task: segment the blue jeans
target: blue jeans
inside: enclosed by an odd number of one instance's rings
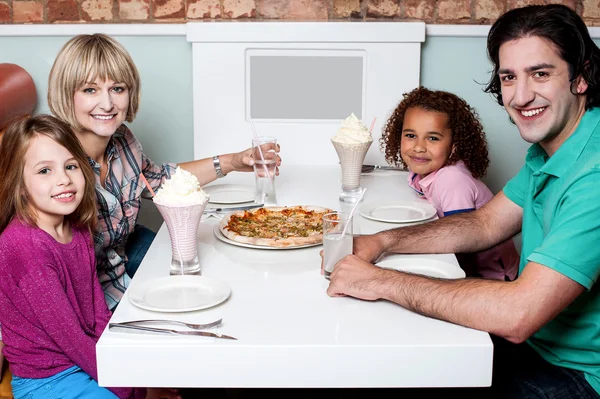
[[[503,339],[496,337],[492,337],[494,342],[494,364],[495,368],[492,387],[493,397],[499,398],[532,399],[538,398],[561,399],[575,398],[582,399],[598,399],[600,396],[585,379],[583,372],[563,367],[556,366],[546,361],[533,349],[527,343],[513,344]]]
[[[105,388],[98,386],[97,382],[77,366],[73,366],[63,371],[50,377],[39,379],[21,378],[14,375],[11,383],[13,392],[14,399],[114,399],[118,397]]]
[[[471,388],[443,389],[433,390],[434,397],[460,399],[471,398],[510,399],[598,399],[600,396],[585,379],[583,372],[553,365],[545,360],[526,343],[514,344],[493,335],[494,349],[493,379],[491,388]],[[470,370],[464,370],[467,374]]]
[[[126,271],[129,277],[133,278],[143,259],[154,239],[156,235],[156,233],[149,229],[141,225],[137,224],[135,227],[133,232],[128,236],[125,248],[125,253],[127,257],[127,261],[125,264]]]

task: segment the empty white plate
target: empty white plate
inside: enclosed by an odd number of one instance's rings
[[[177,275],[151,279],[132,286],[128,291],[129,300],[134,305],[147,310],[163,312],[185,312],[208,308],[220,304],[230,296],[231,290],[229,286],[222,281],[203,276],[181,275]]]
[[[404,223],[421,221],[426,220],[436,215],[436,210],[432,205],[424,201],[403,201],[405,202],[385,203],[365,203],[360,206],[359,210],[360,214],[366,218],[378,221],[393,223]]]
[[[243,185],[222,184],[224,185],[216,185],[203,187],[203,191],[210,195],[209,203],[230,204],[234,204],[254,201],[255,192],[254,191],[254,187]]]
[[[395,256],[377,263],[379,267],[432,277],[448,279],[457,279],[465,277],[465,272],[457,265],[443,261],[424,258],[412,258],[414,257],[403,258]]]

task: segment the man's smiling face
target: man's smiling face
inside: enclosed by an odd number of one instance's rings
[[[537,36],[531,36],[506,42],[500,46],[499,55],[500,62],[498,75],[500,79],[503,104],[518,128],[523,139],[531,143],[540,143],[550,155],[554,152],[575,129],[585,109],[585,96],[574,94],[571,89],[569,65],[562,59],[552,42]],[[586,82],[579,78],[575,87],[578,93],[584,93],[587,88]]]

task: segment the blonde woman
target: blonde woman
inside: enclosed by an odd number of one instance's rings
[[[53,114],[70,124],[85,149],[95,173],[99,224],[94,236],[99,276],[109,308],[114,309],[120,300],[130,280],[154,237],[154,232],[137,224],[142,195],[147,188],[139,176],[142,172],[153,189],[157,189],[165,178],[169,178],[178,165],[171,163],[157,165],[145,155],[138,140],[123,122],[133,122],[140,104],[140,78],[134,62],[124,47],[115,40],[102,34],[76,36],[66,43],[58,55],[50,73],[48,103]],[[251,148],[238,153],[226,154],[185,163],[179,165],[196,176],[203,185],[234,171],[252,172]]]

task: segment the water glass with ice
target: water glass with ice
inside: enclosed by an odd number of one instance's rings
[[[276,150],[277,144],[277,139],[273,137],[261,136],[253,139],[252,142],[254,165],[254,171],[256,182],[255,202],[265,204],[265,206],[272,206],[277,204],[275,185],[275,181],[277,158],[277,154]]]
[[[327,280],[333,271],[336,263],[346,256],[352,254],[353,248],[353,241],[352,218],[348,213],[338,212],[334,212],[323,215],[323,257],[324,275]]]

